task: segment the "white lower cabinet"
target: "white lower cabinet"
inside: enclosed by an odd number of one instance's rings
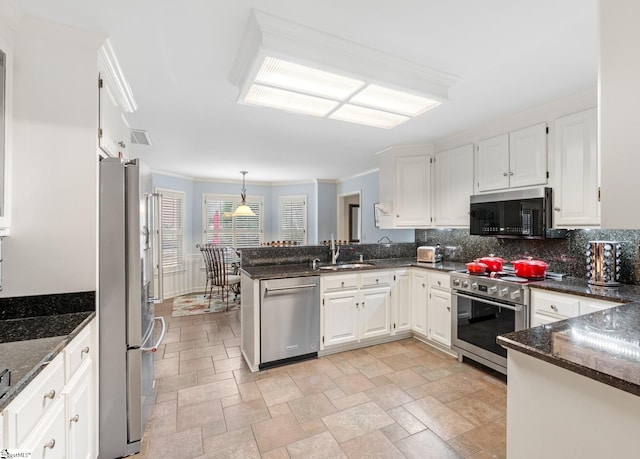
[[[323,321],[322,347],[326,347],[358,341],[358,319],[359,311],[356,305],[358,296],[358,290],[349,290],[342,292],[334,292],[324,293],[322,301]]]
[[[368,271],[357,275],[356,283],[358,287],[353,289],[353,274],[323,276],[321,280],[322,300],[322,336],[321,349],[329,347],[363,340],[390,335],[391,293],[392,272],[388,271]],[[344,289],[339,288],[344,285]]]
[[[451,347],[451,295],[448,291],[430,288],[428,304],[428,333],[426,337],[447,347]]]
[[[532,327],[542,325],[577,316],[613,307],[622,304],[617,302],[592,299],[586,297],[539,290],[540,289],[531,288],[531,313],[530,322]]]
[[[414,269],[412,275],[411,327],[412,331],[427,337],[428,333],[427,328],[427,313],[428,291],[428,274],[426,270],[418,269]]]
[[[411,330],[412,280],[412,273],[410,268],[395,271],[391,293],[392,329],[392,334],[409,331]]]
[[[2,412],[2,444],[4,448],[30,450],[33,458],[53,459],[58,458],[95,458],[97,454],[96,434],[97,430],[96,413],[96,393],[93,358],[97,341],[95,332],[96,321],[95,319],[64,348]]]

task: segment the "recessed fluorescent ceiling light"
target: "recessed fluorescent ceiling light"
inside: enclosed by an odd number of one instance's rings
[[[329,116],[329,118],[376,127],[390,129],[410,119],[409,117],[401,115],[349,104],[345,104]]]
[[[371,85],[351,98],[351,102],[370,107],[402,114],[412,117],[418,116],[428,110],[440,105],[440,102],[430,99],[376,85]]]
[[[389,129],[417,116],[447,100],[449,87],[456,81],[456,77],[379,51],[257,10],[253,10],[229,79],[240,89],[238,103],[264,106]]]
[[[324,117],[339,105],[339,103],[331,100],[302,94],[295,92],[254,84],[251,87],[245,99],[245,103],[269,107],[310,115]]]
[[[364,86],[364,82],[332,73],[270,57],[266,57],[256,77],[255,82],[303,93],[338,100],[344,100]]]

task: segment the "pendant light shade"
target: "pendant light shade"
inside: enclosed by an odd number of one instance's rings
[[[246,198],[245,177],[248,171],[240,171],[243,176],[243,181],[241,197],[242,201],[240,207],[239,205],[233,213],[234,216],[255,216],[255,214],[251,208],[246,204]]]

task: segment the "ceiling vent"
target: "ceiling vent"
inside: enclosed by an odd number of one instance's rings
[[[135,129],[131,129],[131,143],[135,144],[144,145],[152,145],[150,137],[146,130]]]

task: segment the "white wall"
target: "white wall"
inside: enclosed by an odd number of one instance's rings
[[[5,238],[3,245],[3,297],[96,290],[97,233],[97,177],[98,165],[97,142],[97,50],[104,40],[104,36],[25,18],[13,32],[14,69],[13,132],[11,208],[12,218],[11,236]]]

